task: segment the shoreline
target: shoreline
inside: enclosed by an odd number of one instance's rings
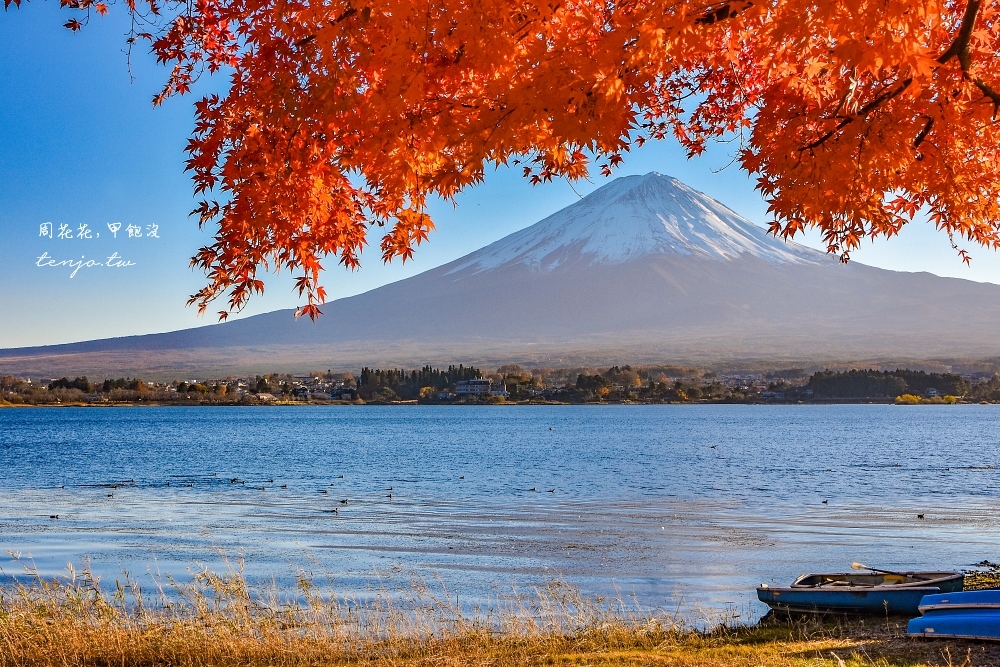
[[[677,401],[652,402],[642,401],[598,402],[523,401],[484,402],[447,402],[393,401],[389,402],[375,401],[358,402],[352,401],[203,402],[187,401],[166,402],[158,401],[18,403],[0,402],[0,408],[58,408],[77,407],[100,408],[149,407],[307,407],[511,407],[538,406],[589,406],[598,407],[621,406],[694,406],[698,405],[805,406],[870,405],[888,405],[911,406],[892,399],[873,399],[834,399],[819,401],[781,401],[767,400],[745,401]],[[958,401],[954,403],[941,403],[928,401],[912,405],[1000,405],[1000,402],[986,402]]]

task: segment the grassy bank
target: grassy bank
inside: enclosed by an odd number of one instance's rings
[[[272,591],[252,592],[238,571],[222,575],[203,571],[192,583],[146,593],[129,580],[105,591],[86,573],[73,579],[8,586],[0,594],[0,666],[157,666],[166,665],[232,667],[329,665],[334,666],[409,666],[602,665],[807,666],[1000,665],[1000,646],[956,641],[917,641],[906,638],[904,622],[888,619],[841,621],[816,619],[765,622],[751,627],[720,627],[704,633],[680,627],[670,617],[635,614],[622,604],[585,600],[567,587],[556,585],[526,597],[511,597],[473,615],[464,614],[446,595],[436,596],[418,585],[405,596],[379,596],[363,601],[321,595],[304,576],[294,601],[282,600]]]

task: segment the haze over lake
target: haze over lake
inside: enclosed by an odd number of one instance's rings
[[[996,406],[814,406],[668,405],[663,406],[180,408],[49,408],[0,410],[0,494],[0,547],[32,557],[41,572],[50,576],[89,556],[96,571],[113,580],[124,569],[142,577],[150,569],[184,578],[195,563],[218,566],[220,552],[245,555],[248,574],[291,587],[295,566],[331,576],[340,592],[364,594],[387,578],[439,580],[464,600],[475,601],[563,578],[589,594],[634,596],[643,606],[693,610],[731,606],[760,614],[752,588],[765,580],[786,583],[805,571],[838,571],[856,560],[891,569],[961,569],[984,559],[1000,560],[1000,409]],[[15,575],[19,567],[4,559],[3,571]]]

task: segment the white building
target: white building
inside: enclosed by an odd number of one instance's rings
[[[456,383],[456,394],[460,396],[475,395],[489,395],[491,392],[491,381],[488,379],[477,378],[477,379],[464,380]]]
[[[505,397],[509,395],[503,382],[492,382],[488,379],[478,378],[477,379],[465,380],[456,383],[455,393],[459,396],[503,396]]]

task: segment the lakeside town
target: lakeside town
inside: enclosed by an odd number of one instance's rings
[[[939,403],[1000,402],[1000,374],[979,372],[967,374],[933,373],[903,369],[884,371],[868,369],[806,372],[800,368],[756,373],[723,373],[677,366],[615,366],[605,369],[579,368],[524,368],[518,365],[504,365],[492,372],[461,364],[439,369],[428,365],[418,370],[364,368],[359,372],[316,371],[303,375],[273,374],[238,377],[189,379],[155,382],[132,377],[93,381],[84,376],[40,379],[7,375],[0,377],[0,405],[99,405],[132,404],[235,405],[302,404],[539,404],[661,403],[789,403],[824,402]]]

